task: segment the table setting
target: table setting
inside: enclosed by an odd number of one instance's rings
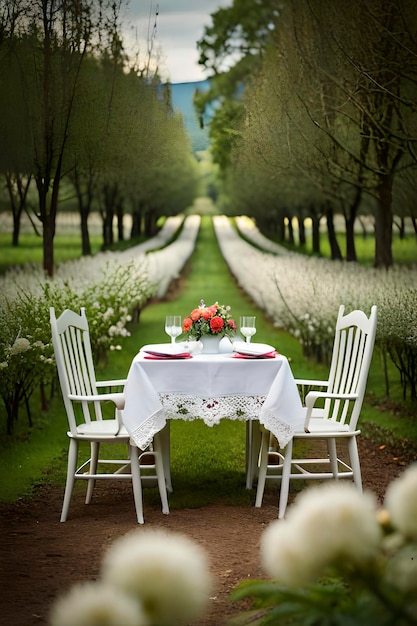
[[[154,435],[163,429],[168,420],[177,419],[187,420],[202,419],[209,427],[219,424],[222,419],[257,421],[262,424],[276,436],[281,446],[285,446],[305,418],[296,384],[286,357],[278,353],[275,346],[254,342],[253,338],[256,333],[256,316],[241,316],[239,328],[231,314],[230,306],[215,304],[207,306],[202,300],[199,305],[183,318],[177,315],[166,317],[165,331],[171,339],[170,343],[150,344],[142,346],[132,362],[125,387],[125,408],[123,412],[123,421],[132,438],[141,449],[145,449],[151,442]]]
[[[140,351],[145,354],[144,358],[148,360],[186,359],[201,354],[224,354],[239,358],[253,359],[258,358],[274,358],[277,354],[276,349],[272,346],[262,343],[254,343],[250,340],[256,333],[256,316],[240,316],[240,335],[237,335],[237,326],[230,313],[230,307],[216,303],[207,307],[202,299],[198,308],[194,309],[183,321],[180,315],[167,315],[165,322],[165,331],[171,338],[171,344],[151,344],[142,347]],[[185,335],[187,339],[176,341],[179,335]]]

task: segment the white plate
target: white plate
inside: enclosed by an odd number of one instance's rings
[[[172,344],[170,343],[165,343],[161,344],[150,344],[143,346],[140,350],[140,352],[145,352],[151,354],[163,356],[174,356],[180,354],[189,353],[189,350],[185,349],[184,345],[181,343],[177,343]]]
[[[236,342],[233,348],[235,353],[250,356],[260,356],[274,351],[276,349],[272,346],[267,344],[258,343],[254,343]]]

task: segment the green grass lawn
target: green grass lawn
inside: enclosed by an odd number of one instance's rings
[[[402,240],[394,231],[392,249],[393,260],[395,265],[411,265],[417,263],[417,241],[416,236],[412,233],[408,233]],[[373,234],[369,234],[365,237],[359,234],[355,238],[355,244],[357,257],[357,261],[362,265],[372,267],[374,262],[375,252],[375,238]],[[283,245],[289,249],[303,254],[312,255],[312,240],[311,235],[307,234],[307,241],[305,246],[301,247],[291,245],[287,243]],[[331,258],[331,252],[327,234],[321,232],[320,237],[320,256],[327,258]],[[337,238],[343,258],[346,254],[346,238],[344,233],[337,233]],[[278,243],[280,243],[276,237],[271,237]]]
[[[124,340],[122,351],[109,352],[107,365],[99,364],[97,374],[98,379],[126,377],[133,356],[146,343],[166,341],[164,322],[166,314],[178,314],[184,317],[204,299],[207,304],[217,301],[222,304],[229,304],[235,317],[244,314],[257,316],[257,341],[273,345],[289,358],[295,376],[305,378],[322,378],[327,376],[327,368],[306,360],[297,341],[286,333],[276,329],[251,300],[237,285],[230,273],[220,253],[209,217],[204,217],[196,248],[179,283],[166,300],[149,304],[141,311],[140,322],[130,327],[131,336]],[[201,422],[192,423],[176,421],[172,425],[172,474],[176,489],[170,500],[170,507],[200,506],[215,501],[246,502],[254,497],[245,490],[245,448],[244,423],[226,422],[217,427],[208,428]],[[23,406],[13,437],[5,434],[5,411],[1,409],[0,470],[4,478],[0,488],[0,501],[11,502],[24,495],[30,495],[34,485],[47,481],[63,488],[66,469],[67,423],[58,386],[46,412],[42,414],[39,397],[35,394],[31,402],[34,426],[29,430]],[[417,421],[405,412],[399,414],[395,407],[382,412],[378,407],[384,402],[384,381],[379,355],[375,353],[368,383],[369,398],[363,409],[362,420],[363,429],[381,437],[381,443],[387,440],[387,431],[391,440],[406,439],[417,441]],[[391,392],[394,400],[401,400],[401,390],[399,385],[392,385]]]
[[[11,241],[11,234],[0,233],[0,274],[4,273],[10,266],[22,266],[28,264],[42,264],[43,260],[42,239],[34,234],[22,234],[19,239],[19,247],[13,247]],[[58,264],[81,256],[81,243],[79,235],[69,234],[56,234],[54,241],[54,255],[55,263]],[[143,237],[132,240],[127,240],[115,243],[108,249],[113,250],[122,250],[142,242],[146,238]],[[92,235],[90,239],[92,253],[93,255],[101,251],[102,243],[102,237],[98,235]]]

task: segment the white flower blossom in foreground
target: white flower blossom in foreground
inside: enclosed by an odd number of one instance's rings
[[[310,488],[300,494],[290,509],[285,520],[273,522],[262,535],[261,556],[264,569],[271,576],[288,587],[299,587],[315,581],[324,573],[327,567],[337,563],[339,567],[345,565],[365,566],[376,557],[381,541],[381,531],[377,518],[375,497],[369,493],[362,494],[350,483],[332,483],[322,486]]]
[[[386,579],[389,584],[399,590],[405,592],[412,592],[417,593],[417,543],[404,545],[387,563]],[[415,611],[417,616],[417,601],[416,599]]]
[[[76,584],[68,593],[57,600],[52,609],[49,620],[50,626],[151,626],[138,600],[110,586],[97,582],[89,582]]]
[[[389,485],[386,494],[385,501],[385,505],[389,512],[390,520],[395,528],[408,538],[417,540],[417,464],[414,464],[405,470],[403,474]]]
[[[115,541],[104,557],[102,567],[102,575],[104,580],[115,587],[138,598],[141,602],[152,623],[161,626],[172,626],[177,623],[190,623],[200,615],[206,606],[210,592],[211,582],[206,553],[201,547],[185,536],[156,529],[139,529]]]

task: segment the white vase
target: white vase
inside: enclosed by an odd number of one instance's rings
[[[205,354],[214,354],[219,353],[219,346],[221,337],[209,335],[205,335],[200,338],[200,342],[203,344],[203,348],[202,353]]]

